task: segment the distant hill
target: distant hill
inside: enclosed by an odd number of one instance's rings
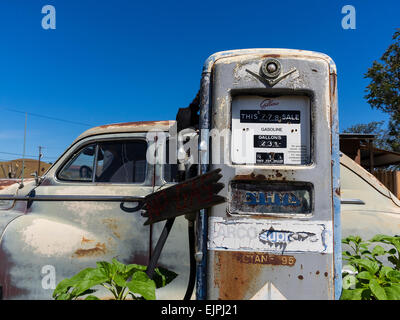
[[[21,178],[22,171],[22,167],[23,159],[9,160],[11,161],[0,162],[0,178]],[[32,178],[31,174],[38,170],[38,160],[32,159],[24,159],[25,166],[24,173],[24,178]],[[43,175],[51,165],[51,164],[41,161],[40,164],[40,171],[39,175]]]

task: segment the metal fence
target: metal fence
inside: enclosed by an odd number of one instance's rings
[[[378,170],[374,170],[373,173],[375,177],[379,180],[395,195],[400,199],[400,171]]]

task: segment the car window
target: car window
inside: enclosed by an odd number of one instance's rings
[[[92,181],[93,175],[93,171],[95,152],[95,143],[85,147],[81,150],[74,156],[72,158],[64,167],[60,172],[58,176],[61,180],[83,181],[84,182]]]
[[[131,183],[141,183],[145,181],[146,171],[146,160],[147,142],[140,140],[135,141],[121,141],[105,142],[99,143],[97,158],[97,164],[96,169],[95,182]]]

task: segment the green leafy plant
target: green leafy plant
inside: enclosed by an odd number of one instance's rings
[[[370,241],[364,241],[358,236],[350,236],[342,240],[343,243],[349,246],[351,251],[343,251],[343,260],[348,263],[343,268],[343,288],[341,300],[400,300],[400,236],[375,235]],[[383,259],[387,259],[393,267],[384,264]],[[392,247],[388,250],[379,244],[385,244],[386,247]]]
[[[153,300],[156,298],[155,293],[156,288],[164,287],[174,279],[178,274],[163,268],[156,268],[154,278],[150,279],[145,272],[146,266],[134,264],[125,265],[113,258],[111,263],[105,261],[97,262],[97,268],[87,268],[70,278],[66,278],[58,284],[53,293],[53,297],[57,300],[74,300],[86,296],[85,300],[98,300],[99,298],[92,294],[97,291],[93,288],[97,286],[102,286],[110,291],[116,300],[124,300],[129,297],[136,300],[138,299]]]

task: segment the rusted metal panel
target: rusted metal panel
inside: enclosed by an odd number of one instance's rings
[[[333,236],[332,231],[332,225],[330,221],[295,221],[286,219],[282,219],[270,221],[263,219],[256,220],[249,218],[248,219],[242,218],[230,219],[218,217],[211,217],[209,220],[209,249],[214,250],[248,251],[251,252],[257,251],[264,252],[269,252],[278,254],[302,252],[311,252],[329,254],[333,252],[332,240]]]
[[[321,293],[327,289],[318,285],[322,281],[333,281],[332,269],[326,269],[326,262],[315,263],[309,259],[305,259],[304,255],[299,254],[289,255],[276,255],[269,257],[280,262],[284,261],[287,256],[287,264],[245,263],[242,261],[251,261],[255,262],[257,256],[260,260],[263,255],[259,253],[255,253],[228,251],[210,251],[210,260],[214,260],[214,264],[209,264],[209,269],[211,273],[215,274],[212,285],[213,290],[215,290],[215,299],[231,300],[272,299],[287,299],[306,300],[313,299],[316,289]],[[271,287],[275,289],[275,294]],[[299,290],[302,294],[298,295]]]
[[[224,185],[216,182],[222,177],[219,173],[221,171],[218,169],[213,171],[196,177],[157,192],[151,194],[146,197],[143,202],[144,204],[143,208],[145,212],[141,214],[148,218],[145,225],[154,223],[204,209],[220,203],[225,202],[225,198],[217,195]]]
[[[233,255],[238,262],[248,264],[278,265],[287,266],[294,266],[296,262],[295,256],[289,255],[275,255],[266,253],[242,252],[234,252]]]
[[[20,179],[16,180],[18,179],[0,179],[0,190],[2,190],[14,184],[16,184],[20,182]]]
[[[330,77],[337,72],[334,63],[326,55],[299,50],[271,49],[250,49],[218,53],[207,59],[202,74],[212,79],[210,87],[205,90],[208,103],[202,105],[201,114],[208,115],[209,119],[204,118],[203,123],[206,130],[199,144],[205,158],[202,163],[211,163],[210,169],[221,168],[225,187],[220,193],[229,199],[228,204],[220,204],[206,211],[209,222],[207,265],[209,277],[206,286],[208,299],[249,299],[263,296],[265,290],[272,287],[281,292],[280,296],[289,299],[335,299],[335,285],[340,281],[334,273],[337,268],[334,259],[333,221],[338,208],[332,192],[338,188],[332,178],[332,162],[337,166],[338,158],[331,158],[332,151],[337,153],[332,136],[336,134],[337,119],[335,115],[336,101],[331,98],[331,93],[336,95],[336,87],[332,89]],[[282,143],[275,144],[267,137],[265,144],[258,140],[248,140],[256,150],[264,146],[273,147],[279,151],[268,150],[268,156],[261,156],[259,161],[233,162],[231,141],[234,137],[234,111],[240,116],[241,105],[237,111],[232,110],[236,98],[254,96],[262,103],[254,104],[249,100],[246,110],[274,109],[281,96],[308,97],[310,139],[303,160],[298,164],[288,164],[274,154],[288,147],[288,139],[280,139]],[[312,212],[298,217],[294,214],[281,217],[277,212],[265,213],[260,205],[240,211],[245,204],[241,203],[231,186],[231,181],[246,183],[258,183],[266,185],[271,182],[285,182],[288,186],[297,183],[312,183],[316,193],[312,200]],[[236,265],[231,252],[240,250],[244,252],[267,251],[273,254],[281,254],[284,246],[288,250],[292,250],[297,263],[286,272],[283,266],[256,265],[257,269],[247,264]],[[282,72],[277,81],[267,81],[258,75],[264,62],[270,58],[279,60]],[[263,224],[267,227],[256,231],[256,237],[239,239],[230,236],[229,232],[240,234],[248,230],[247,225],[258,226]],[[214,230],[227,226],[227,238],[218,238],[219,233]],[[279,129],[277,124],[269,123],[259,128]],[[214,140],[221,140],[222,132],[227,132],[222,138],[229,142],[214,145]],[[260,193],[256,193],[254,203],[260,204]],[[302,224],[302,230],[296,230],[296,223]],[[235,281],[236,267],[240,274]],[[304,241],[293,241],[293,236]],[[260,240],[261,235],[265,236],[264,243]],[[278,240],[276,249],[273,241]],[[244,116],[254,117],[253,113]],[[275,132],[267,135],[279,135]],[[238,134],[237,139],[245,135]],[[221,257],[225,263],[219,262]],[[233,201],[235,205],[229,208]]]
[[[237,214],[285,216],[290,215],[302,216],[312,214],[313,198],[313,191],[312,184],[308,183],[295,183],[288,184],[283,182],[267,181],[242,180],[238,181],[233,180],[230,185],[230,197],[228,205],[228,211],[233,215]]]
[[[175,121],[140,121],[136,122],[117,123],[113,124],[103,125],[89,129],[81,134],[75,141],[81,140],[83,138],[95,135],[104,134],[116,133],[139,132],[160,131],[161,132],[170,130],[168,129],[175,124]]]
[[[12,192],[8,189],[1,190],[1,194],[14,194],[24,199],[34,188],[36,198],[58,198],[57,201],[33,201],[29,208],[26,201],[13,201],[13,207],[8,210],[0,210],[0,283],[3,287],[3,299],[51,299],[53,290],[47,286],[44,280],[46,275],[42,273],[43,267],[50,266],[55,270],[56,284],[66,277],[70,277],[84,268],[96,266],[96,261],[116,259],[125,263],[147,264],[151,248],[149,226],[143,226],[146,219],[137,212],[128,213],[121,209],[120,202],[102,201],[71,201],[78,195],[83,199],[90,200],[112,198],[122,201],[128,200],[133,196],[140,199],[153,192],[155,188],[165,187],[159,174],[160,170],[156,164],[147,166],[145,183],[139,184],[87,183],[59,181],[56,174],[59,168],[78,150],[85,144],[104,139],[110,140],[146,138],[147,133],[132,133],[128,132],[89,136],[74,143],[44,176],[43,184],[36,186],[34,182],[25,183],[23,188],[17,189],[18,193]],[[160,257],[159,265],[175,271],[179,276],[168,287],[157,290],[156,294],[159,299],[179,299],[183,297],[186,288],[189,266],[187,236],[185,229],[187,223],[184,217],[178,217],[174,227],[175,231],[167,241],[164,254]],[[159,226],[154,226],[152,232],[155,238],[159,232]],[[100,297],[108,298],[107,292],[99,290]]]

